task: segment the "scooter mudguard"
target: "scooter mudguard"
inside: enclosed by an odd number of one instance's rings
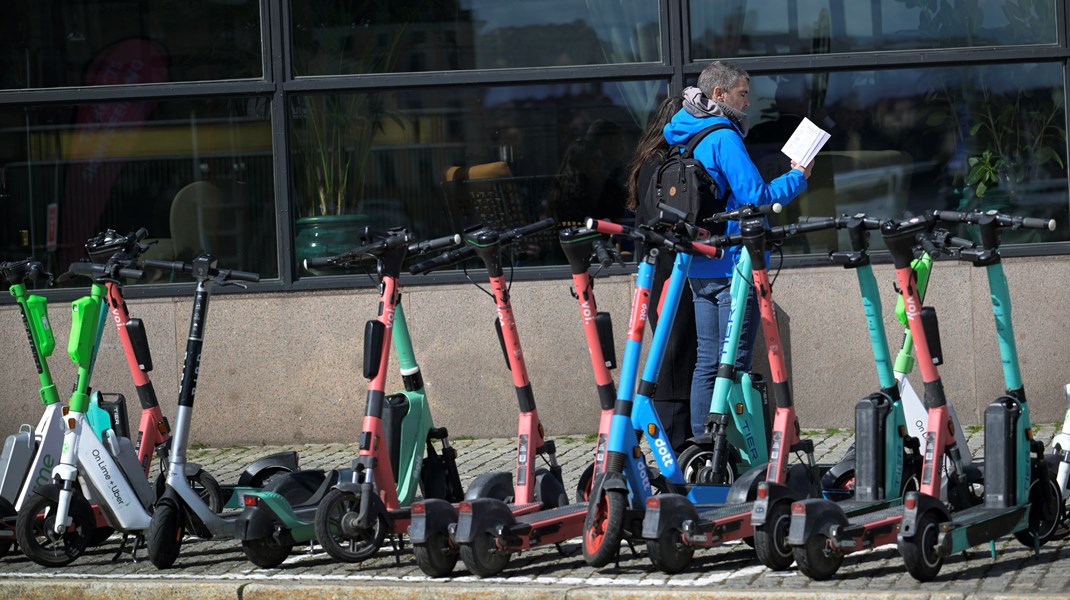
[[[49,484],[39,485],[34,489],[34,493],[50,500],[55,503],[59,502],[61,486],[55,483],[47,483]],[[92,507],[80,492],[72,495],[71,504],[69,514],[77,514],[78,510],[86,511],[81,514],[93,515]]]
[[[628,495],[629,487],[623,475],[619,473],[602,473],[595,477],[589,497],[590,498],[599,498],[600,495],[608,491],[618,491]]]
[[[294,530],[305,527],[314,535],[312,523],[302,523],[293,512],[288,502],[279,494],[272,492],[257,492],[258,504],[254,507],[246,507],[235,523],[235,539],[243,541],[263,539],[273,536],[276,531],[276,523],[282,524],[279,533],[280,542],[295,544]]]
[[[493,498],[479,498],[474,500],[462,502],[459,506],[459,511],[456,529],[452,539],[459,544],[472,543],[481,533],[496,532],[499,527],[511,525],[516,522],[511,509],[508,504]]]
[[[293,472],[298,470],[298,451],[287,451],[273,454],[259,459],[247,467],[239,477],[237,483],[237,487],[262,487],[267,478],[275,474],[285,472]]]
[[[765,497],[763,498],[760,490],[752,506],[752,515],[751,520],[752,526],[756,528],[765,524],[769,510],[779,502],[793,502],[806,496],[801,494],[790,486],[764,481],[759,484],[759,488],[765,487]]]
[[[547,469],[536,469],[535,501],[541,503],[544,509],[549,509],[567,506],[569,503],[568,496],[563,484],[557,475]]]
[[[503,500],[510,501],[514,496],[514,491],[512,480],[512,474],[507,472],[492,472],[482,474],[475,479],[470,486],[464,497],[465,500],[474,500],[478,498],[498,498]],[[509,493],[504,493],[507,489]]]
[[[411,544],[417,544],[426,543],[434,533],[448,534],[450,525],[458,522],[459,517],[457,508],[447,501],[435,498],[425,500],[418,504],[413,506],[408,534]]]
[[[374,491],[371,483],[345,483],[335,486],[335,489],[353,494],[359,498],[359,510],[356,522],[358,527],[371,528],[377,518],[381,517],[389,523],[390,521],[388,510],[379,496]]]
[[[658,539],[662,534],[672,530],[683,531],[683,522],[688,521],[694,521],[698,519],[698,514],[693,503],[684,496],[670,493],[651,496],[647,501],[642,528],[642,538],[647,539]]]
[[[905,540],[912,540],[917,533],[917,521],[920,516],[930,511],[934,511],[943,516],[941,520],[950,521],[952,517],[945,504],[938,499],[928,495],[910,491],[904,498],[904,507],[914,504],[914,509],[904,508],[903,518],[897,539],[900,544]]]
[[[762,464],[753,467],[749,470],[738,477],[729,490],[725,503],[728,504],[738,504],[754,500],[756,497],[757,485],[765,479],[767,469],[766,465]]]
[[[798,500],[792,504],[790,527],[788,537],[788,544],[795,546],[803,546],[808,539],[819,533],[831,537],[832,526],[847,527],[848,519],[839,505],[821,498]]]

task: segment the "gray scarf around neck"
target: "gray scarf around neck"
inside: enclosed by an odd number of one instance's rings
[[[749,130],[749,119],[746,113],[737,110],[721,102],[713,100],[705,96],[698,87],[690,86],[683,91],[683,108],[691,115],[700,119],[709,116],[726,118],[739,127],[742,136],[746,137]]]

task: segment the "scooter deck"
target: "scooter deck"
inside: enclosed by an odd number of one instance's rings
[[[1023,518],[1030,505],[1020,505],[1006,508],[988,508],[981,506],[954,513],[950,525],[952,529],[963,528],[975,528],[979,526],[995,531],[1000,530],[1006,530],[999,536],[1008,534],[1012,532],[1016,523]],[[990,541],[988,537],[978,543]]]
[[[904,509],[901,505],[897,505],[879,510],[853,516],[849,519],[848,526],[844,529],[842,533],[851,537],[862,535],[871,525],[897,517],[900,521],[903,516]],[[888,524],[893,526],[894,522]],[[868,533],[875,533],[871,531]]]
[[[750,513],[753,507],[754,502],[746,502],[726,505],[710,510],[699,512],[698,517],[698,521],[713,521],[724,518]]]
[[[540,524],[544,522],[558,520],[577,515],[581,515],[585,518],[589,506],[585,503],[577,503],[542,511],[520,515],[517,519],[518,523],[535,524]]]

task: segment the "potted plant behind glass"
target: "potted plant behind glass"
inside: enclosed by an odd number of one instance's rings
[[[291,106],[291,140],[294,169],[292,181],[296,204],[295,249],[298,265],[303,264],[304,258],[334,254],[357,246],[357,236],[370,220],[361,210],[372,165],[369,161],[376,136],[384,131],[387,118],[403,129],[406,121],[387,104],[392,95],[374,91],[356,91],[304,95],[293,98]],[[310,2],[292,4],[295,45],[295,75],[302,76],[384,73],[394,70],[414,7],[395,8],[389,3]]]

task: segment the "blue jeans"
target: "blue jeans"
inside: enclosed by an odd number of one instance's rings
[[[693,292],[697,341],[697,358],[691,386],[691,428],[694,435],[701,435],[705,429],[704,423],[709,412],[722,348],[727,331],[731,305],[730,278],[690,278],[689,283]],[[740,344],[735,363],[738,370],[750,371],[752,364],[752,351],[758,327],[758,304],[752,288],[748,295],[746,315],[741,328]]]

